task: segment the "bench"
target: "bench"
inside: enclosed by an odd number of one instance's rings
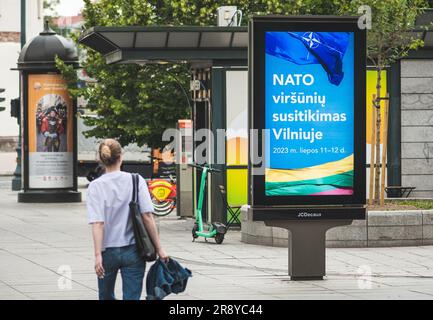
[[[398,195],[396,196],[402,198],[406,194],[405,198],[408,198],[411,193],[417,187],[399,186],[387,186],[389,187],[385,187],[385,191],[389,196],[389,192],[396,192],[394,193]]]

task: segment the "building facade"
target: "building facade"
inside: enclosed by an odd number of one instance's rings
[[[21,0],[0,0],[0,88],[4,88],[5,92],[1,95],[7,99],[2,105],[6,107],[5,111],[0,112],[0,174],[9,174],[13,172],[15,168],[15,160],[16,156],[15,147],[17,141],[18,131],[18,127],[16,119],[10,116],[10,100],[19,97],[19,73],[10,69],[16,67],[17,61],[21,47],[20,42],[21,16]],[[43,28],[43,0],[26,0],[26,41],[37,35]]]

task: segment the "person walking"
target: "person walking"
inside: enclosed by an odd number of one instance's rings
[[[88,187],[86,195],[86,201],[88,217],[88,221],[92,228],[95,258],[95,271],[98,277],[99,300],[115,300],[114,290],[117,275],[120,270],[122,280],[123,300],[139,300],[142,292],[146,264],[144,259],[140,257],[136,249],[132,225],[130,217],[129,204],[132,198],[133,185],[131,174],[121,171],[122,157],[122,149],[119,143],[113,139],[106,139],[99,145],[99,158],[105,168],[105,174],[91,182]],[[144,179],[140,175],[139,180],[139,203],[140,209],[143,214],[143,220],[149,235],[155,247],[157,254],[161,260],[168,261],[168,257],[161,245],[153,214],[153,207],[147,185]]]

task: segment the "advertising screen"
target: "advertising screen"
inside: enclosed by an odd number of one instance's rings
[[[366,30],[358,28],[358,17],[314,16],[258,16],[252,18],[249,24],[249,189],[249,203],[254,213],[254,219],[320,219],[365,218],[366,179]]]
[[[266,148],[265,190],[266,196],[345,196],[353,194],[354,174],[354,32],[315,32],[306,30],[293,32],[289,31],[273,31],[265,33],[265,127],[269,142]]]

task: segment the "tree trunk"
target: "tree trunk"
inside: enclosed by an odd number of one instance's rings
[[[382,71],[381,67],[377,67],[377,72],[376,97],[374,112],[377,112],[376,129],[376,156],[374,165],[376,169],[375,171],[374,184],[374,203],[377,204],[379,203],[380,193],[380,182],[381,166],[380,168],[381,160],[380,153],[381,131],[381,115],[380,111],[381,85],[381,71]]]

